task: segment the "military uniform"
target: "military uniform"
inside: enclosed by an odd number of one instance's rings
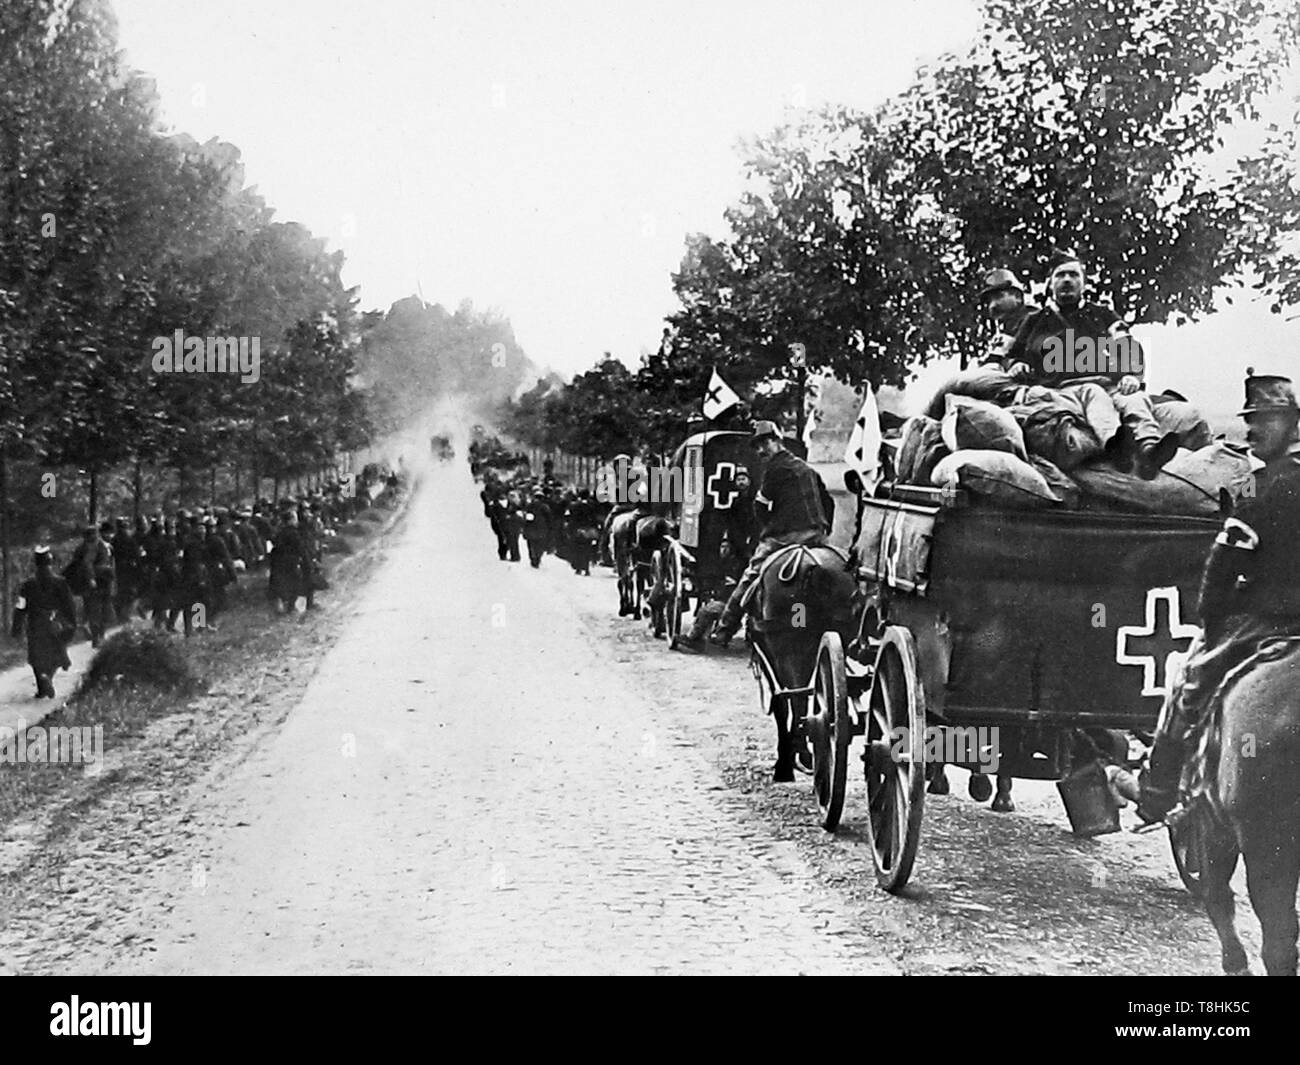
[[[144,551],[138,538],[131,530],[125,519],[120,519],[112,543],[115,566],[116,590],[113,603],[115,615],[119,621],[126,622],[136,601],[142,593],[143,587],[141,583],[144,565]]]
[[[309,512],[300,517],[299,528],[300,528],[306,565],[304,576],[303,594],[305,598],[305,607],[309,610],[315,609],[314,596],[316,591],[324,587],[322,559],[322,536],[319,522],[313,514]]]
[[[208,609],[209,587],[205,545],[197,526],[191,526],[178,536],[180,548],[179,578],[173,598],[168,620],[169,627],[173,627],[178,613],[182,615],[183,627],[186,637],[192,635],[194,623],[198,616],[197,606]]]
[[[986,305],[990,297],[1006,291],[1019,292],[1021,299],[1020,305],[1005,313],[989,310],[996,330],[985,357],[985,364],[1001,366],[1020,328],[1029,316],[1038,312],[1040,308],[1024,301],[1025,289],[1013,272],[1006,269],[994,269],[985,273],[984,286],[979,298],[981,305]]]
[[[1177,439],[1167,439],[1160,426],[1149,394],[1140,390],[1126,394],[1118,390],[1123,377],[1143,378],[1142,347],[1128,335],[1128,325],[1111,309],[1084,301],[1073,307],[1052,304],[1025,317],[1006,355],[1007,368],[1019,362],[1030,366],[1029,383],[1072,392],[1081,402],[1085,419],[1103,447],[1114,443],[1123,428],[1141,456],[1151,456],[1142,476],[1151,477],[1177,450]],[[1096,357],[1092,366],[1071,364],[1066,358],[1076,351],[1079,340],[1091,341],[1087,348]],[[1106,357],[1121,336],[1128,343],[1130,356],[1127,360]],[[1048,364],[1054,355],[1061,361],[1059,367]]]
[[[1300,515],[1300,444],[1295,444],[1256,475],[1256,490],[1226,522],[1207,561],[1202,580],[1199,610],[1204,630],[1189,652],[1181,682],[1171,687],[1161,713],[1148,771],[1142,778],[1142,801],[1139,812],[1147,821],[1159,820],[1176,801],[1181,771],[1211,699],[1229,673],[1249,659],[1267,640],[1300,636]],[[1254,376],[1247,381],[1248,405],[1243,414],[1266,410],[1294,410],[1295,398],[1286,379]]]
[[[227,588],[236,581],[233,563],[226,540],[214,526],[209,523],[206,534],[200,537],[206,574],[207,590],[206,602],[210,615],[214,617],[227,608]]]
[[[308,561],[299,527],[286,522],[276,533],[270,558],[270,570],[269,589],[271,597],[279,602],[285,613],[295,613],[297,597],[303,595],[308,573]]]
[[[98,647],[104,636],[111,620],[112,606],[115,594],[115,563],[111,546],[100,537],[97,529],[92,526],[86,532],[95,534],[93,539],[84,540],[77,548],[63,575],[72,591],[83,599],[86,623],[90,633],[93,647]]]
[[[821,478],[809,465],[781,447],[767,462],[761,488],[755,498],[755,507],[767,511],[760,538],[747,566],[725,606],[717,626],[719,638],[725,642],[739,627],[746,594],[760,573],[763,561],[781,548],[794,544],[825,545],[832,526],[834,503]],[[754,439],[780,435],[773,424],[760,422]]]
[[[17,639],[26,631],[27,645],[27,659],[35,677],[38,697],[55,698],[52,678],[57,669],[69,669],[71,664],[66,646],[76,627],[76,608],[72,593],[66,581],[52,572],[47,551],[38,550],[37,575],[25,581],[19,588],[12,619],[11,635]]]

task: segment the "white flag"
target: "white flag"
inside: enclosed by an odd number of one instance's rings
[[[820,400],[820,382],[815,378],[810,378],[806,383],[804,401],[805,429],[804,427],[803,442],[807,454],[811,455],[812,447],[812,434],[818,423],[821,411]]]
[[[740,402],[740,398],[723,380],[714,367],[703,403],[703,415],[708,420],[713,420],[730,408]]]
[[[851,434],[845,455],[845,463],[858,473],[867,492],[873,491],[882,477],[879,455],[883,440],[875,397],[872,387],[868,382],[864,402]]]

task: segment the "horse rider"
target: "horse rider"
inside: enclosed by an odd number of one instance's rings
[[[52,678],[56,670],[70,668],[71,663],[66,646],[76,628],[76,605],[67,582],[53,572],[51,551],[47,546],[36,547],[34,554],[35,575],[20,586],[14,608],[11,633],[16,640],[26,629],[27,658],[36,680],[38,698],[56,698]]]
[[[1248,443],[1265,467],[1257,473],[1253,491],[1245,496],[1235,517],[1228,518],[1209,555],[1202,578],[1199,611],[1204,633],[1190,648],[1181,684],[1172,684],[1161,713],[1147,772],[1142,775],[1138,815],[1148,823],[1163,820],[1178,800],[1182,768],[1193,750],[1214,696],[1230,672],[1247,661],[1266,640],[1300,637],[1300,512],[1300,410],[1291,380],[1276,376],[1255,376],[1248,370],[1245,407],[1240,413],[1248,425]]]
[[[781,548],[794,544],[820,546],[828,544],[827,537],[832,527],[834,503],[819,474],[806,463],[786,450],[777,426],[772,421],[757,421],[751,436],[753,448],[766,463],[762,484],[754,500],[756,517],[765,512],[759,541],[747,566],[725,606],[712,638],[713,642],[725,647],[740,628],[746,594],[760,573],[763,561]]]
[[[1130,449],[1136,452],[1136,473],[1145,480],[1153,479],[1178,450],[1178,436],[1161,430],[1150,396],[1143,389],[1144,363],[1141,346],[1132,337],[1128,326],[1113,310],[1084,300],[1085,270],[1078,258],[1063,252],[1056,258],[1048,283],[1052,298],[1046,307],[1026,316],[1007,350],[1005,362],[1008,373],[1017,381],[1071,392],[1081,401],[1086,419],[1102,443],[1118,462],[1125,463]],[[1074,361],[1081,348],[1089,355],[1087,362],[1077,368]]]

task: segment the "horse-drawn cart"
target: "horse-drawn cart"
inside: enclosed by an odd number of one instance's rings
[[[894,893],[906,884],[917,852],[928,763],[991,771],[1019,778],[1059,780],[1070,774],[1081,729],[1100,728],[1151,731],[1159,714],[1166,676],[1197,632],[1194,615],[1199,574],[1219,526],[1215,520],[1093,512],[1015,511],[971,504],[964,494],[898,485],[886,497],[864,498],[857,552],[865,596],[857,634],[841,656],[825,644],[814,675],[814,701],[808,724],[817,775],[839,791],[828,800],[842,806],[849,743],[863,735],[869,833],[879,885]]]
[[[759,483],[758,461],[749,444],[749,434],[735,431],[705,431],[690,436],[677,449],[668,468],[669,476],[665,482],[671,489],[670,518],[679,530],[656,555],[652,568],[670,648],[676,647],[681,634],[682,620],[693,602],[697,609],[723,586],[728,560],[723,546],[729,532],[735,529],[734,518],[738,507],[750,505],[739,475],[746,473],[754,485]]]

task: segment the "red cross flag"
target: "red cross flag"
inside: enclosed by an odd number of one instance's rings
[[[845,454],[845,461],[849,467],[857,472],[868,492],[874,490],[882,475],[879,456],[882,440],[879,416],[873,389],[868,382],[863,407],[854,425]]]
[[[704,417],[708,420],[715,419],[733,406],[740,402],[740,398],[723,380],[714,367],[702,406]]]

